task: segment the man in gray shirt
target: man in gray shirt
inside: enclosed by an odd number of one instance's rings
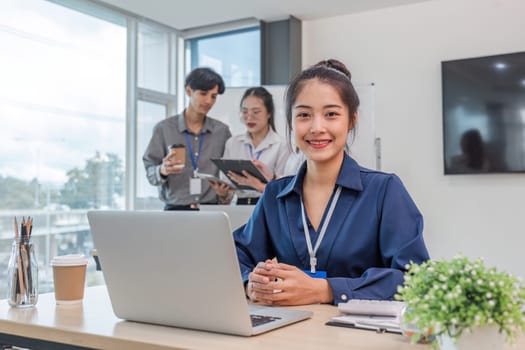
[[[185,91],[189,98],[189,105],[182,113],[159,122],[154,128],[152,137],[143,156],[143,160],[148,180],[153,185],[158,187],[159,197],[165,204],[164,210],[187,210],[198,209],[198,204],[217,204],[217,196],[207,182],[195,177],[196,172],[211,174],[218,176],[218,170],[211,160],[213,158],[220,158],[223,154],[226,140],[231,137],[229,126],[206,115],[214,104],[218,94],[222,94],[225,89],[222,77],[212,69],[206,68],[198,68],[190,72],[185,81]],[[185,149],[185,160],[183,165],[174,157],[168,155],[170,145],[183,145]]]

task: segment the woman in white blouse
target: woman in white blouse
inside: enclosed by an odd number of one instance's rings
[[[283,176],[286,163],[290,154],[286,141],[275,132],[274,113],[274,105],[272,96],[264,87],[252,87],[245,91],[240,103],[242,120],[246,127],[246,132],[232,137],[227,140],[223,157],[225,159],[250,159],[269,181]],[[255,204],[260,195],[264,190],[265,184],[248,173],[238,174],[231,172],[226,175],[236,183],[252,187],[254,191],[237,191],[237,204]],[[226,185],[211,181],[209,182],[219,196],[219,203],[226,204],[231,202],[234,193],[231,188]]]

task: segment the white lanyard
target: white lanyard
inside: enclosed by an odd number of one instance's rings
[[[312,274],[316,274],[316,269],[317,261],[316,254],[321,242],[325,235],[328,224],[330,221],[332,216],[340,194],[343,187],[338,186],[336,190],[335,194],[332,200],[324,222],[319,233],[319,236],[317,240],[314,248],[312,248],[312,244],[308,226],[306,220],[306,216],[303,201],[301,201],[301,206],[303,226],[305,237],[310,258],[310,270]]]

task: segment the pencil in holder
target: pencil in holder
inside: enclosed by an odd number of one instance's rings
[[[10,306],[20,308],[31,307],[36,305],[38,297],[38,262],[36,256],[35,247],[31,239],[32,220],[29,217],[27,222],[23,219],[21,233],[19,234],[15,217],[15,239],[12,244],[12,248],[8,266],[8,291],[7,299]]]

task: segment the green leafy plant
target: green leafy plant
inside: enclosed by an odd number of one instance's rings
[[[505,334],[507,341],[512,343],[519,332],[525,330],[525,315],[523,308],[525,297],[525,289],[519,279],[510,273],[498,272],[495,267],[486,267],[481,257],[473,261],[461,255],[449,260],[428,261],[419,265],[414,263],[410,264],[406,273],[404,286],[399,286],[396,300],[403,300],[407,306],[404,316],[404,322],[412,324],[419,330],[413,337],[413,342],[423,338],[429,330],[434,336],[445,335],[455,338],[460,336],[462,332],[473,327],[491,325],[497,326],[500,332]],[[434,348],[438,344],[434,338]]]

